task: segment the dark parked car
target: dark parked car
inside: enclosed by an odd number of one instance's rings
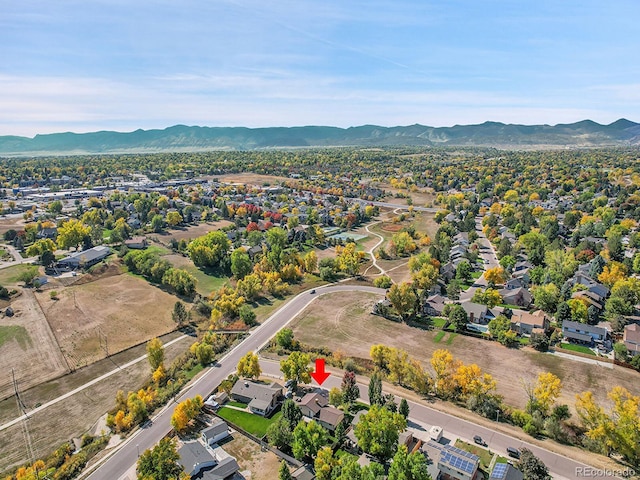
[[[313,288],[310,292],[310,294],[315,294],[316,292],[315,288],[314,290]]]
[[[507,447],[507,451],[508,455],[514,458],[518,459],[520,458],[520,454],[519,450],[513,447]]]
[[[481,436],[477,435],[476,434],[473,438],[474,442],[479,445],[484,446],[486,446],[486,444],[482,438]]]

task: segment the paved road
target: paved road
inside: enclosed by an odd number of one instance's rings
[[[476,233],[478,234],[479,256],[483,263],[485,270],[499,266],[499,262],[493,246],[482,231],[482,217],[476,217]],[[460,293],[460,301],[469,300],[471,299],[478,288],[486,288],[488,284],[483,273],[483,275],[476,280],[473,285],[466,290]]]
[[[258,351],[281,329],[317,297],[324,294],[349,291],[358,291],[385,294],[385,289],[356,285],[333,285],[316,289],[316,294],[304,292],[295,297],[273,314],[238,345],[219,360],[215,367],[209,369],[184,392],[176,399],[179,402],[199,394],[204,397],[210,394],[227,376],[235,371],[239,359],[249,351]],[[114,480],[122,478],[130,468],[137,460],[138,453],[152,447],[171,430],[170,420],[175,404],[169,404],[154,418],[151,425],[146,428],[141,429],[124,442],[122,447],[104,461],[99,468],[86,478],[93,480]]]
[[[431,408],[422,404],[408,401],[410,408],[410,423],[417,424],[418,428],[422,425],[437,425],[443,428],[445,438],[455,437],[473,443],[473,435],[480,435],[487,443],[489,448],[500,455],[507,457],[506,449],[508,445],[517,448],[528,448],[546,464],[555,479],[559,480],[577,478],[576,472],[578,468],[589,468],[588,466],[561,455],[495,431]],[[275,377],[281,377],[278,362],[261,359],[261,366],[264,374]],[[323,383],[323,388],[341,387],[341,376],[333,375]],[[368,403],[368,385],[358,384],[361,400]],[[595,476],[589,478],[612,478]]]

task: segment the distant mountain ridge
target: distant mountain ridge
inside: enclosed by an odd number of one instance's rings
[[[177,125],[160,130],[139,130],[128,132],[103,131],[79,134],[70,132],[38,135],[32,138],[16,136],[0,136],[0,155],[148,152],[210,150],[244,150],[292,147],[353,146],[370,147],[393,146],[466,146],[523,147],[547,146],[570,147],[624,146],[640,145],[640,124],[624,119],[620,119],[608,125],[602,125],[590,120],[585,120],[571,124],[545,125],[524,125],[489,122],[473,125],[457,125],[450,127],[430,127],[417,124],[408,126],[386,127],[367,125],[345,128],[320,126],[249,128],[243,127],[208,127]]]

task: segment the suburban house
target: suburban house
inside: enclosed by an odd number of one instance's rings
[[[80,268],[88,268],[98,263],[108,256],[111,252],[110,248],[106,246],[97,246],[80,252],[76,252],[60,260],[56,264],[56,268],[63,270],[74,270]]]
[[[524,476],[522,472],[513,466],[507,463],[495,463],[495,464],[490,476],[490,480],[523,480]]]
[[[430,316],[441,316],[445,305],[445,297],[441,295],[436,294],[428,297],[423,307],[424,313]]]
[[[551,323],[542,310],[538,310],[532,313],[522,310],[513,310],[511,320],[511,329],[522,335],[530,335],[534,329],[538,329],[547,330]]]
[[[39,231],[38,231],[36,235],[36,239],[56,239],[57,235],[57,227],[52,227],[50,228],[43,228]]]
[[[300,409],[302,414],[309,419],[313,419],[330,431],[334,431],[339,424],[344,420],[344,412],[334,407],[329,406],[327,398],[317,393],[308,393],[298,401],[296,403]]]
[[[226,456],[218,458],[215,453],[197,441],[191,441],[183,444],[178,450],[179,458],[178,462],[184,469],[188,475],[206,480],[224,480],[231,477],[239,470],[239,466],[235,458],[231,456]]]
[[[317,419],[318,423],[328,430],[333,432],[344,419],[344,412],[332,406],[328,406],[321,409]]]
[[[124,244],[127,248],[134,249],[143,249],[147,248],[148,244],[147,238],[143,236],[136,236],[129,239],[125,240]]]
[[[231,397],[237,402],[247,403],[251,412],[263,416],[268,416],[277,406],[282,396],[282,386],[275,382],[268,384],[259,383],[244,379],[240,379],[234,385],[231,391]]]
[[[315,418],[319,413],[322,408],[328,406],[328,402],[327,398],[317,393],[308,393],[298,402],[296,402],[303,416],[310,418]]]
[[[315,474],[309,466],[305,465],[295,470],[291,475],[294,480],[313,480],[316,478]]]
[[[629,355],[640,355],[640,325],[634,323],[625,326],[623,335],[623,339],[624,343],[627,348]]]
[[[467,314],[468,320],[470,323],[485,324],[489,322],[486,320],[488,309],[486,305],[476,303],[469,301],[464,301],[460,303],[463,308]]]
[[[522,287],[508,289],[504,288],[498,291],[499,292],[505,304],[517,306],[525,308],[529,308],[533,302],[533,298],[530,292],[526,288]]]
[[[575,343],[579,343],[591,345],[595,343],[602,343],[606,341],[608,337],[608,331],[604,328],[567,320],[563,322],[562,329],[563,336],[570,342]]]
[[[211,426],[205,429],[201,433],[203,442],[207,445],[212,445],[228,437],[230,434],[228,426],[222,419],[216,418]]]
[[[595,307],[599,310],[603,310],[603,303],[605,299],[596,293],[588,290],[580,290],[572,293],[571,298],[574,299],[579,299]]]
[[[475,480],[478,476],[478,470],[480,461],[479,457],[475,455],[450,445],[444,445],[430,440],[422,444],[421,451],[429,457],[432,461],[431,465],[437,465],[437,471],[432,471],[432,467],[428,468],[433,478],[438,478],[442,480]]]

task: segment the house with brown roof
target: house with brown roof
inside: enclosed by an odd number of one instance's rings
[[[624,343],[627,348],[629,355],[640,355],[640,325],[634,323],[625,326],[623,335],[623,339]]]
[[[316,418],[318,415],[321,409],[328,406],[328,402],[327,398],[317,393],[308,393],[298,402],[296,402],[301,411],[302,415],[309,418]]]
[[[339,424],[344,420],[344,412],[332,406],[329,406],[327,398],[319,393],[308,393],[296,402],[304,417],[315,420],[325,428],[333,432]]]
[[[523,310],[512,309],[511,325],[511,329],[522,335],[530,335],[533,331],[535,329],[547,330],[550,326],[550,322],[548,318],[541,309],[531,313]]]

